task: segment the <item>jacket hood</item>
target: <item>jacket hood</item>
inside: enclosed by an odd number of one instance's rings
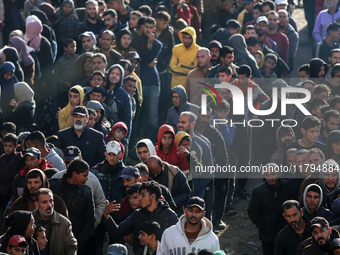
[[[195,241],[200,239],[206,236],[212,232],[212,224],[208,218],[203,217],[200,224],[201,224],[202,227]],[[184,228],[187,221],[185,214],[183,214],[180,218],[176,225],[176,226],[180,232],[184,235],[185,231]]]
[[[18,103],[21,103],[27,101],[34,102],[34,92],[27,83],[23,82],[19,82],[15,84],[14,87],[15,94],[18,100]]]
[[[280,140],[280,135],[279,137],[280,132],[282,129],[286,129],[288,133],[288,131],[290,131],[293,137],[293,142],[296,141],[295,133],[294,132],[292,128],[287,126],[288,127],[281,126],[277,129],[276,134],[276,144],[279,150],[285,150],[285,145],[282,144]]]
[[[318,75],[319,72],[322,66],[325,66],[325,73],[327,73],[327,65],[322,59],[318,58],[313,58],[310,62],[310,78],[319,78]]]
[[[80,96],[80,104],[78,105],[83,106],[84,94],[84,90],[80,85],[76,85],[72,87],[69,89],[69,93],[72,89],[75,89],[79,92]]]
[[[87,103],[86,108],[88,108],[92,109],[96,111],[97,110],[101,110],[101,116],[98,122],[96,122],[94,127],[92,127],[98,130],[100,130],[101,124],[102,126],[102,121],[104,117],[105,113],[105,109],[104,108],[101,104],[101,103],[96,100],[91,100]]]
[[[76,60],[74,67],[74,76],[77,75],[84,75],[85,73],[84,67],[84,63],[87,58],[92,58],[94,54],[91,52],[85,52],[79,56]]]
[[[316,209],[316,211],[319,209],[322,203],[323,199],[323,194],[322,190],[320,186],[316,184],[311,184],[307,186],[304,191],[303,196],[303,203],[305,208],[308,212],[308,213],[312,214],[311,213],[307,205],[306,199],[307,191],[308,191],[310,187],[314,187],[320,190],[320,198],[319,203]]]
[[[5,224],[7,228],[7,232],[9,236],[18,235],[24,236],[25,233],[31,219],[32,213],[27,211],[20,210],[12,212],[9,216],[8,215],[5,219]]]
[[[182,40],[183,32],[187,33],[191,35],[193,39],[193,41],[190,47],[189,48],[189,49],[193,47],[195,44],[196,46],[196,32],[194,28],[189,26],[190,27],[187,27],[183,29],[179,32],[179,37],[182,43],[183,43],[183,38]]]
[[[248,55],[247,46],[245,40],[243,36],[239,34],[235,34],[230,37],[229,42],[230,46],[234,49],[235,53],[235,56],[239,59],[240,59]]]
[[[35,173],[40,175],[42,182],[42,187],[45,188],[49,188],[50,186],[48,179],[43,171],[39,169],[33,169],[27,172],[25,179],[25,185],[24,185],[22,198],[24,203],[27,203],[30,198],[30,194],[27,188],[27,175]],[[46,163],[47,165],[47,161],[45,161]]]
[[[190,135],[184,131],[178,131],[176,134],[175,139],[175,143],[177,147],[178,147],[180,143],[184,137],[188,137],[191,141]]]
[[[176,85],[178,86],[174,87],[171,93],[171,96],[173,92],[174,94],[174,92],[179,94],[181,98],[181,102],[179,108],[179,110],[180,112],[185,111],[187,103],[188,103],[187,92],[186,94],[185,88],[181,85]]]
[[[164,133],[168,131],[171,132],[172,136],[173,136],[173,140],[171,146],[169,153],[168,151],[169,154],[173,152],[173,150],[177,151],[177,147],[175,143],[175,133],[173,127],[169,125],[165,124],[159,128],[158,135],[158,140],[157,138],[158,143],[158,147],[157,151],[163,153],[162,148],[160,147],[162,147],[161,143],[161,139]]]
[[[106,80],[106,88],[109,89],[109,75],[111,71],[115,68],[119,68],[121,72],[121,78],[117,85],[115,86],[114,91],[117,91],[122,85],[123,84],[124,70],[122,66],[118,64],[113,64],[115,65],[112,65],[107,73]]]
[[[126,131],[124,138],[126,137],[128,133],[128,129],[127,125],[123,122],[119,121],[121,122],[118,122],[114,125],[112,127],[110,131],[107,135],[107,140],[108,142],[112,140],[113,140],[113,133],[115,128],[120,127],[124,128]]]
[[[137,148],[140,143],[142,143],[146,144],[146,145],[149,151],[151,157],[152,156],[156,156],[157,154],[154,146],[151,140],[149,139],[143,139],[139,141],[138,141],[136,145],[136,150],[137,156],[138,154]],[[138,158],[142,161],[139,157],[139,155]]]

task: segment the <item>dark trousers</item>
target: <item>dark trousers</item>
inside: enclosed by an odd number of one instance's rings
[[[225,210],[227,199],[229,188],[229,179],[223,178],[224,179],[218,178],[217,177],[214,181],[215,191],[214,212],[215,210],[214,222],[218,222],[218,221],[222,220],[223,214]]]
[[[312,33],[314,28],[315,18],[315,8],[316,10],[315,0],[303,0],[303,4],[305,15],[306,21],[307,19],[308,27],[308,32],[309,38],[313,38]]]

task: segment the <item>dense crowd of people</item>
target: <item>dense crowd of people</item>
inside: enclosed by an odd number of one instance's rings
[[[0,25],[3,47],[0,51],[0,122],[1,128],[0,151],[0,251],[9,254],[47,255],[76,254],[156,254],[160,255],[225,254],[215,233],[226,228],[223,218],[238,217],[234,199],[249,199],[248,216],[258,229],[264,255],[293,254],[340,254],[340,78],[340,17],[339,0],[303,0],[303,6],[308,26],[308,37],[301,43],[296,23],[291,14],[295,2],[284,0],[163,0],[82,0],[0,0]],[[294,64],[299,45],[306,43],[313,47],[313,58],[297,68]],[[256,177],[264,180],[249,194],[246,189],[247,179]],[[243,169],[259,169],[257,175]]]

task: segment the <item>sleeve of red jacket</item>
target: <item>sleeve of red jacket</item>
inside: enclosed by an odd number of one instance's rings
[[[178,18],[182,18],[183,19],[187,22],[190,27],[191,23],[191,16],[190,9],[189,7],[184,11],[183,12],[183,8],[181,8],[176,10],[177,12]]]

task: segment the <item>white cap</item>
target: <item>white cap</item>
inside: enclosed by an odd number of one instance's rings
[[[256,21],[256,25],[257,24],[263,21],[266,22],[267,26],[268,24],[268,20],[266,16],[259,16]]]
[[[116,155],[117,155],[121,152],[121,148],[120,144],[116,141],[110,141],[106,146],[106,152],[109,153],[111,152],[115,154]]]
[[[278,5],[282,5],[283,4],[288,5],[288,1],[286,0],[275,0],[275,4]]]

